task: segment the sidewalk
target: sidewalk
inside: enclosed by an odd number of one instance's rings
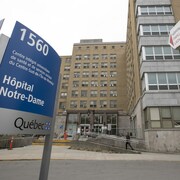
[[[133,160],[137,160],[158,161],[179,161],[180,163],[180,154],[172,154],[152,153],[143,152],[140,154],[114,154],[98,152],[84,151],[67,149],[70,147],[66,146],[55,146],[55,144],[52,148],[51,159],[56,160],[62,160],[60,159],[67,160],[117,160],[126,160],[128,161]],[[32,146],[28,146],[20,148],[15,148],[12,150],[8,150],[6,149],[0,150],[0,161],[5,160],[41,160],[44,146],[40,145],[30,145]]]

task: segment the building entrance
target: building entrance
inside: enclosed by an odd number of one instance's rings
[[[94,124],[94,129],[93,127],[94,131],[94,132],[98,133],[102,133],[102,126],[104,125],[100,124]]]
[[[89,133],[90,131],[90,124],[81,124],[80,127],[81,131],[81,135],[85,135]]]

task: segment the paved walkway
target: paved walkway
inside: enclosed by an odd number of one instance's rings
[[[83,151],[68,149],[70,147],[66,146],[53,146],[52,148],[51,159],[57,160],[61,159],[82,160],[144,160],[155,161],[153,160],[160,161],[179,161],[180,163],[180,154],[170,154],[154,153],[150,153],[144,152],[140,154],[123,154],[103,153],[99,152]],[[32,146],[28,146],[20,148],[15,148],[12,150],[8,150],[6,149],[0,150],[0,161],[5,160],[39,160],[42,158],[43,148],[45,146],[39,145],[30,145]]]

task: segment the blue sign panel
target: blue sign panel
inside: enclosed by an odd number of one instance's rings
[[[55,102],[58,81],[60,66],[60,58],[53,48],[45,41],[39,36],[28,28],[18,22],[16,22],[11,38],[10,38],[4,55],[2,61],[0,65],[0,108],[2,108],[20,111],[27,112],[44,116],[53,117],[54,106]]]

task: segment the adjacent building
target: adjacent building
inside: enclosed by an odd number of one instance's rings
[[[137,130],[136,137],[145,140],[146,148],[151,150],[160,151],[180,151],[180,143],[179,139],[180,135],[180,52],[171,48],[168,43],[169,33],[170,30],[180,18],[179,8],[180,6],[180,2],[176,0],[135,0],[129,0],[129,12],[128,17],[126,54],[127,70],[128,111],[131,116],[131,123],[135,124],[135,129]]]
[[[82,134],[93,132],[102,133],[103,128],[108,128],[110,134],[119,134],[121,130],[119,128],[124,126],[128,127],[127,124],[127,110],[126,65],[125,58],[126,42],[105,42],[101,39],[87,39],[74,44],[73,49],[72,56],[65,56],[61,57],[62,61],[61,70],[62,77],[61,78],[61,84],[59,96],[59,101],[58,114],[62,119],[61,115],[66,117],[66,127],[68,134],[73,136],[77,131],[79,125]]]
[[[82,40],[78,43],[74,44],[72,56],[62,56],[61,74],[62,74],[57,118],[61,119],[64,116],[64,126],[68,130],[68,134],[76,133],[78,125],[81,129],[81,133],[92,132],[102,133],[104,127],[108,127],[108,133],[118,135],[124,135],[125,130],[130,131],[132,136],[144,141],[147,149],[155,151],[180,151],[180,143],[179,139],[180,135],[180,51],[171,48],[168,43],[170,29],[180,20],[180,0],[129,0],[129,7],[127,25],[127,42],[104,42],[100,39]]]

